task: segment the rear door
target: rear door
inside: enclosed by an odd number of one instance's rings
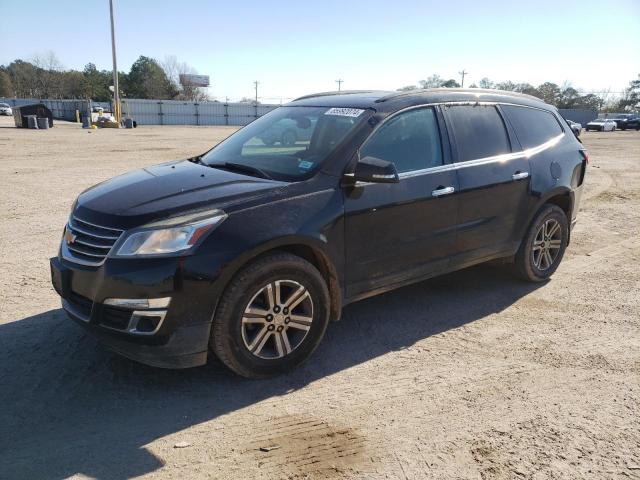
[[[395,184],[367,183],[345,188],[345,227],[347,296],[353,298],[365,293],[394,286],[447,269],[455,241],[455,230],[458,208],[456,172],[449,161],[448,142],[443,152],[443,138],[438,121],[439,113],[436,108],[422,107],[401,112],[384,122],[361,147],[359,157],[371,156],[393,162],[399,172],[400,182]]]
[[[526,156],[512,153],[520,147],[511,143],[516,140],[507,133],[508,126],[496,104],[475,104],[449,105],[443,108],[448,128],[453,138],[452,144],[454,161],[458,171],[460,205],[456,246],[456,257],[452,259],[453,265],[464,266],[509,250],[517,243],[521,223],[525,221],[529,194],[529,163]]]

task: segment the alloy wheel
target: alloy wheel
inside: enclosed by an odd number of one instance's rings
[[[562,241],[562,228],[558,221],[551,219],[547,219],[539,228],[534,239],[532,250],[532,262],[537,269],[544,271],[550,268],[554,263],[558,256],[561,249]]]
[[[301,284],[292,280],[276,280],[263,287],[254,295],[243,313],[241,329],[244,345],[253,355],[265,359],[279,359],[289,354],[298,348],[309,332],[313,319],[313,302],[309,291]]]

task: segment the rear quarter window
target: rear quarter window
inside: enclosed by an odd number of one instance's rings
[[[551,113],[546,111],[533,108],[505,105],[500,106],[510,121],[521,144],[523,149],[527,149],[541,145],[563,133],[563,130],[555,116]]]

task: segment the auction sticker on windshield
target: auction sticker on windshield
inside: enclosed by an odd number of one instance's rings
[[[365,111],[363,109],[349,108],[340,108],[334,107],[325,112],[325,115],[343,116],[350,117],[357,117]]]

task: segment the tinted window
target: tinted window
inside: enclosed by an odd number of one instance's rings
[[[360,151],[360,157],[371,156],[394,163],[399,173],[423,169],[443,165],[441,145],[436,117],[432,108],[424,108],[409,111],[395,116],[381,126],[363,146]]]
[[[458,161],[465,161],[484,158],[511,152],[510,144],[503,121],[498,112],[494,106],[465,105],[463,106],[449,106],[447,110],[455,137],[458,154]]]
[[[523,148],[526,149],[540,145],[563,133],[559,123],[551,113],[536,109],[523,107],[503,105],[502,107],[509,119]]]

